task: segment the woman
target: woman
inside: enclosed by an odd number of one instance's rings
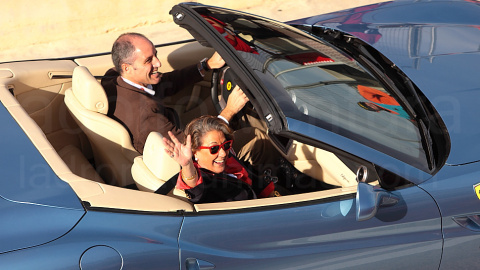
[[[224,121],[217,117],[211,116],[203,116],[193,120],[188,124],[185,130],[185,144],[182,144],[174,135],[169,132],[170,140],[164,138],[165,151],[182,167],[177,179],[177,188],[185,190],[190,200],[195,203],[199,203],[242,200],[260,197],[267,197],[274,193],[274,184],[261,181],[257,181],[253,182],[247,171],[238,161],[233,153],[232,147],[233,141],[232,131]]]

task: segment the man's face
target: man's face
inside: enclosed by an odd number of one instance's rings
[[[123,72],[122,76],[131,81],[140,85],[145,86],[149,84],[157,84],[160,82],[162,75],[158,70],[161,65],[161,63],[157,57],[157,52],[155,48],[152,43],[148,40],[143,38],[137,37],[132,40],[132,44],[136,47],[133,58],[134,59],[133,63],[129,64],[123,64],[122,66]]]

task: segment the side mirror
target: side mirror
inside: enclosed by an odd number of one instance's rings
[[[368,184],[363,182],[358,183],[356,198],[356,217],[357,221],[362,221],[367,220],[375,216],[377,212],[380,207],[385,207],[392,206],[398,203],[399,198],[387,191],[381,188],[372,186]]]

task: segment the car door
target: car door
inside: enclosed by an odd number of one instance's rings
[[[235,203],[226,203],[223,207],[213,206],[208,210],[190,214],[185,217],[179,240],[181,269],[280,269],[438,269],[442,250],[442,240],[440,215],[434,200],[424,191],[415,185],[390,192],[400,200],[396,205],[379,209],[373,218],[360,222],[356,218],[357,207],[355,193],[330,198],[318,199],[312,194],[312,199],[295,203],[241,209],[235,209]]]

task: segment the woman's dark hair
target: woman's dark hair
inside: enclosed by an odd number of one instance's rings
[[[226,122],[219,118],[214,116],[206,115],[197,118],[193,120],[186,126],[185,131],[185,139],[189,135],[191,135],[192,145],[192,150],[196,150],[200,146],[202,145],[202,139],[204,135],[211,131],[216,131],[214,130],[222,131],[227,141],[233,139],[233,133],[232,129],[228,126]]]

